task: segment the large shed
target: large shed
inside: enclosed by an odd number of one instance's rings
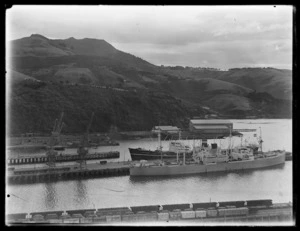
[[[166,133],[175,134],[179,132],[181,130],[178,127],[174,126],[155,126],[152,130],[152,132],[159,133],[157,132]]]
[[[200,119],[191,119],[189,125],[189,130],[190,132],[203,133],[201,134],[208,133],[214,133],[218,134],[223,133],[228,133],[233,131],[233,124],[231,121],[227,120],[223,120],[207,119],[204,120]]]

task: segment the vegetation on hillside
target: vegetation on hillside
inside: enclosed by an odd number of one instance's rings
[[[250,116],[258,118],[291,118],[292,114],[291,94],[292,90],[292,72],[288,70],[282,70],[271,68],[236,68],[226,71],[213,68],[172,67],[158,66],[153,65],[142,59],[118,50],[104,40],[88,39],[79,40],[72,38],[61,40],[52,40],[40,35],[33,35],[29,37],[13,41],[13,51],[7,77],[12,82],[9,109],[10,133],[41,132],[50,133],[54,122],[61,112],[65,112],[65,125],[64,132],[71,133],[83,132],[93,111],[96,117],[92,131],[97,132],[108,132],[112,125],[121,131],[149,130],[156,125],[172,125],[182,127],[187,126],[189,118],[195,117],[204,118],[211,115],[215,118],[246,118]]]
[[[159,124],[163,125],[167,125],[171,124],[176,126],[183,127],[187,125],[188,119],[192,111],[184,105],[177,99],[167,94],[159,92],[143,91],[119,91],[108,88],[106,89],[96,88],[86,85],[64,85],[56,83],[50,84],[42,82],[25,81],[14,85],[10,98],[9,109],[10,132],[14,134],[28,132],[41,132],[50,133],[53,127],[55,119],[64,111],[65,133],[82,133],[85,129],[93,111],[95,115],[91,132],[108,132],[112,125],[116,126],[120,131],[149,130],[154,126]]]

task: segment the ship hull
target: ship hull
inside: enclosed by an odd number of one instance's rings
[[[162,157],[160,151],[156,150],[158,151],[145,150],[140,148],[135,149],[131,148],[129,148],[129,150],[131,157],[132,161],[141,160],[158,160],[162,158],[163,159],[176,159],[177,157],[177,153],[168,151],[162,151]],[[192,152],[190,152],[185,154],[187,159],[192,157]],[[179,154],[179,157],[182,158],[183,156],[183,154]]]
[[[200,173],[223,172],[233,171],[237,170],[256,169],[279,165],[285,163],[285,154],[279,154],[276,156],[270,157],[252,160],[234,161],[226,163],[208,164],[207,165],[201,164],[177,165],[158,166],[144,167],[130,167],[130,176],[161,176],[178,175],[195,174]]]

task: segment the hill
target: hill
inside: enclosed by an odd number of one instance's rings
[[[159,92],[143,91],[121,91],[116,89],[106,88],[98,88],[87,85],[66,85],[55,83],[51,84],[43,82],[29,81],[24,81],[14,86],[10,98],[9,109],[10,133],[17,134],[28,132],[41,132],[50,133],[53,127],[54,121],[60,114],[63,110],[65,112],[64,121],[67,125],[64,129],[64,133],[82,133],[86,127],[93,111],[95,114],[93,124],[91,128],[91,132],[108,132],[111,126],[115,126],[121,131],[150,130],[153,126],[158,124],[165,125],[172,124],[181,127],[186,126],[188,122],[187,119],[192,111],[179,100],[168,94]]]
[[[163,67],[163,69],[166,73],[177,76],[179,78],[189,78],[194,79],[211,78],[220,80],[231,83],[237,84],[241,86],[249,88],[258,92],[266,92],[276,98],[281,99],[291,100],[292,90],[292,70],[287,70],[271,68],[234,68],[227,71],[222,71],[215,69],[199,68],[185,67],[187,68],[176,66],[178,67]]]
[[[30,76],[20,73],[16,71],[11,70],[7,70],[6,81],[12,84],[15,84],[21,82],[25,80],[36,80],[36,79]]]
[[[92,111],[96,110],[99,120],[95,129],[101,131],[106,131],[112,126],[116,126],[121,130],[148,130],[157,124],[176,125],[187,125],[188,119],[194,116],[204,118],[211,115],[218,118],[246,118],[250,116],[258,118],[291,118],[291,98],[292,80],[291,71],[271,68],[237,68],[226,71],[211,68],[173,67],[156,66],[138,57],[118,50],[104,40],[88,39],[49,39],[40,35],[33,35],[12,42],[11,62],[8,71],[13,82],[11,112],[12,129],[14,133],[34,131],[49,131],[50,125],[63,109],[69,115],[67,132],[83,132],[85,123]]]
[[[188,126],[189,119],[195,117],[205,118],[209,114],[214,114],[221,118],[246,118],[246,116],[253,116],[261,118],[287,118],[290,114],[291,105],[283,101],[281,102],[266,93],[265,94],[252,92],[244,96],[240,96],[228,94],[219,94],[209,98],[206,104],[193,103],[193,101],[183,100],[168,93],[159,91],[143,90],[126,90],[122,89],[81,84],[74,84],[48,83],[31,79],[27,79],[12,85],[12,89],[8,107],[9,119],[9,133],[14,134],[19,134],[29,132],[35,132],[50,133],[53,127],[54,122],[61,112],[65,111],[64,121],[66,125],[64,129],[64,133],[81,133],[85,131],[87,125],[91,114],[95,113],[93,124],[91,128],[91,132],[109,132],[111,126],[116,126],[119,131],[149,130],[156,125],[172,125],[184,128]]]

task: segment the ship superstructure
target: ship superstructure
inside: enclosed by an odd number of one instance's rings
[[[157,176],[180,175],[203,173],[228,171],[252,169],[268,167],[285,163],[285,151],[278,151],[262,152],[262,150],[255,155],[252,148],[245,146],[240,146],[232,148],[229,142],[229,149],[220,149],[216,143],[209,145],[204,141],[200,147],[194,147],[193,150],[192,159],[186,161],[186,156],[183,152],[183,161],[179,161],[177,155],[177,161],[168,162],[161,160],[162,161],[150,162],[144,161],[139,163],[133,164],[130,169],[130,176]],[[262,140],[260,136],[260,148],[261,146]]]

